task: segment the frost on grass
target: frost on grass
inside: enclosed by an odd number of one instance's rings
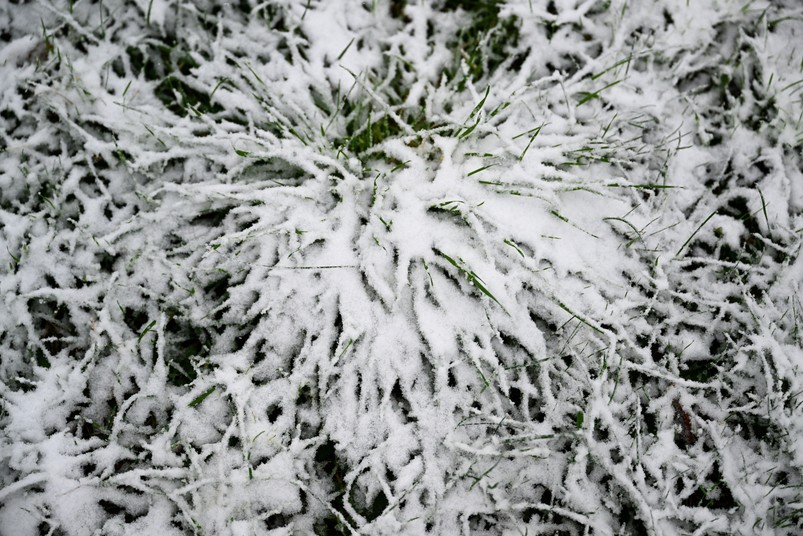
[[[17,535],[262,534],[793,534],[803,525],[801,370],[803,184],[801,161],[803,98],[803,13],[795,2],[459,1],[218,2],[44,0],[0,6],[0,401],[0,533]]]

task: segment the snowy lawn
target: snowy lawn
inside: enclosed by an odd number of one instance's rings
[[[796,0],[432,0],[193,0],[44,0],[0,3],[0,535],[274,535],[801,534],[803,523],[803,8]]]

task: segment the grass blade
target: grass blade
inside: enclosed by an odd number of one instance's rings
[[[209,396],[216,390],[216,386],[213,386],[192,400],[188,405],[188,407],[193,408],[199,405]]]
[[[154,320],[147,325],[139,335],[138,338],[137,343],[139,344],[145,335],[156,325],[156,321]]]
[[[702,228],[717,212],[717,210],[714,210],[700,225],[683,244],[679,249],[675,255],[677,258],[683,250],[690,242]]]
[[[484,285],[480,277],[472,271],[468,270],[462,266],[456,261],[453,258],[438,250],[434,251],[445,259],[456,268],[457,268],[459,272],[467,278],[471,284],[488,297],[499,305],[504,311],[504,306],[496,298]]]

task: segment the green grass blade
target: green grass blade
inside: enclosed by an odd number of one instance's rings
[[[216,390],[216,386],[213,386],[192,400],[188,405],[188,407],[193,408],[199,405],[209,396]]]

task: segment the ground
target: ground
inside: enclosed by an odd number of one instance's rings
[[[796,534],[803,530],[803,301],[803,11],[797,1],[569,0],[279,0],[230,2],[161,0],[44,0],[0,4],[0,535],[277,535]]]

